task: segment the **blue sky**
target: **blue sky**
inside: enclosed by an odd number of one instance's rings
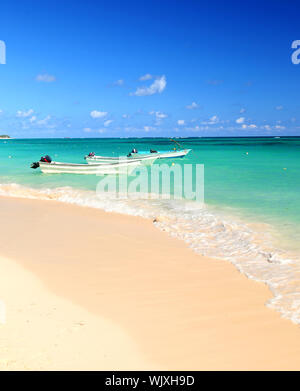
[[[99,1],[94,0],[74,1],[2,0],[0,8],[0,39],[6,43],[6,65],[0,65],[0,132],[16,137],[114,137],[197,136],[300,135],[300,66],[292,63],[292,42],[300,39],[300,1],[292,0],[237,1],[159,0],[144,1],[122,0]]]

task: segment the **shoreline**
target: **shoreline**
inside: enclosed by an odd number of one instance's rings
[[[0,228],[1,263],[5,263],[2,258],[10,259],[19,264],[18,270],[25,268],[39,278],[42,283],[37,290],[54,294],[71,305],[85,310],[94,318],[107,320],[124,332],[137,348],[136,360],[130,364],[127,358],[118,362],[119,367],[126,364],[128,369],[136,369],[139,362],[144,369],[198,370],[255,369],[300,369],[298,362],[300,357],[300,328],[263,304],[273,296],[266,285],[249,280],[227,261],[215,260],[195,254],[185,243],[155,228],[152,222],[141,218],[60,203],[0,196],[0,213],[3,222]],[[90,349],[90,367],[94,368],[97,347],[92,342]],[[111,361],[104,369],[117,369]],[[5,327],[13,330],[14,326],[8,322]],[[113,341],[110,349],[115,352],[116,347]],[[80,368],[80,363],[74,363],[74,367]],[[82,369],[90,368],[82,363]],[[31,318],[30,310],[25,316]],[[76,337],[80,345],[81,337]],[[7,347],[12,356],[12,349]]]

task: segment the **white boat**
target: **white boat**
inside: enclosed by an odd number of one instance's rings
[[[151,153],[143,151],[139,153],[131,153],[130,156],[109,157],[96,155],[89,155],[85,156],[86,161],[90,164],[97,162],[119,162],[122,160],[139,161],[143,164],[151,164],[151,158],[159,159],[170,158],[181,158],[187,155],[192,149],[183,149],[185,150],[170,151],[162,152],[164,151],[158,152],[153,152]]]
[[[42,172],[49,174],[57,173],[62,174],[62,173],[77,174],[92,174],[96,175],[119,174],[124,174],[129,175],[133,172],[135,168],[141,164],[140,161],[131,161],[103,164],[83,164],[65,163],[52,161],[50,162],[39,162],[39,166]]]
[[[192,149],[184,149],[182,150],[171,151],[161,152],[157,152],[158,157],[159,159],[166,158],[182,158],[186,156],[191,150]]]
[[[146,166],[153,165],[154,161],[158,159],[158,156],[146,155],[148,156],[138,157],[127,157],[123,156],[117,157],[111,158],[113,157],[92,156],[86,156],[85,158],[88,164],[108,164],[115,163],[130,162],[134,161]]]

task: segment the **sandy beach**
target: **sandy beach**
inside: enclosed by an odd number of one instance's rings
[[[64,204],[57,202],[0,197],[0,271],[0,298],[6,305],[6,323],[0,325],[0,370],[79,370],[139,370],[143,369],[200,370],[300,370],[300,328],[264,305],[272,295],[265,285],[249,280],[238,272],[229,262],[203,257],[196,254],[182,242],[157,229],[150,220]]]

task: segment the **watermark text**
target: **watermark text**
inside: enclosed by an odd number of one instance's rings
[[[204,203],[204,164],[173,164],[171,166],[167,164],[154,165],[150,167],[142,165],[136,168],[134,172],[129,175],[107,175],[98,181],[96,192],[100,198],[105,192],[109,194],[111,198],[122,199],[167,199],[196,201],[200,203]]]
[[[292,54],[291,59],[292,63],[296,65],[298,65],[300,62],[300,40],[294,40],[291,45],[292,49],[296,49]]]
[[[6,45],[4,41],[0,40],[0,64],[4,65],[5,63],[6,65]]]

